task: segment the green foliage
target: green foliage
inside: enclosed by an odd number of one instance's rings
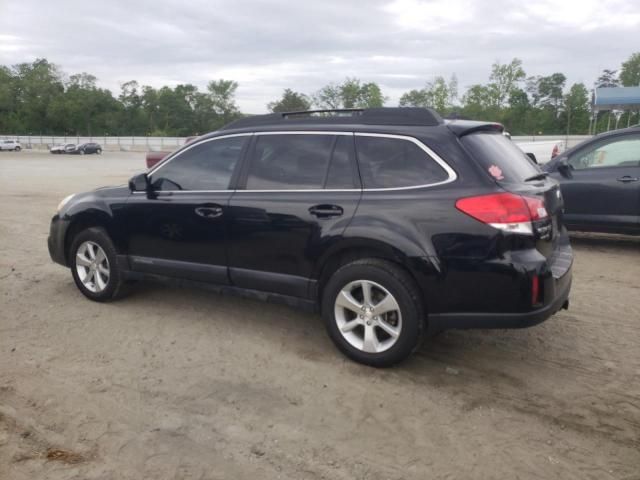
[[[84,72],[66,76],[53,64],[44,59],[37,59],[31,63],[23,63],[9,67],[0,65],[0,133],[88,135],[149,135],[190,136],[214,130],[242,116],[235,100],[239,84],[232,80],[221,79],[209,81],[205,91],[199,91],[195,85],[185,84],[156,88],[139,84],[134,79],[123,83],[116,98],[109,90],[98,88],[96,76]],[[448,80],[438,75],[421,88],[407,91],[400,97],[399,106],[431,107],[443,115],[453,114],[464,118],[502,122],[511,134],[582,134],[588,132],[590,115],[590,91],[581,83],[572,85],[567,92],[565,74],[558,72],[545,76],[526,76],[521,60],[515,58],[506,64],[494,63],[491,67],[487,83],[470,85],[462,97],[458,100],[458,82],[455,74]],[[378,84],[346,77],[341,83],[329,83],[310,96],[288,88],[283,91],[282,97],[266,105],[273,112],[309,110],[312,105],[324,109],[382,107],[387,100]],[[604,69],[595,83],[594,87],[640,86],[640,51],[621,64],[619,77],[616,70]],[[595,124],[597,131],[614,128],[617,119],[608,112],[599,112]],[[640,112],[623,113],[617,122],[620,127],[640,122]]]
[[[457,79],[454,74],[448,82],[441,76],[436,76],[433,82],[428,82],[422,90],[412,90],[402,95],[400,99],[399,106],[410,107],[429,107],[433,108],[442,114],[450,112],[454,107],[454,103],[457,98]]]
[[[229,80],[215,80],[210,82],[206,92],[200,92],[193,84],[178,85],[173,88],[165,86],[158,89],[148,86],[140,86],[134,79],[122,84],[119,96],[115,98],[109,90],[98,88],[96,76],[86,73],[72,74],[66,82],[56,66],[41,58],[31,63],[23,63],[9,68],[0,65],[0,132],[7,133],[85,135],[142,135],[159,134],[175,136],[188,136],[213,130],[242,116],[234,100],[238,84]]]
[[[311,97],[314,105],[321,109],[362,108],[369,108],[382,107],[387,99],[383,94],[379,86],[375,83],[361,83],[360,79],[352,78],[346,78],[342,84],[337,84],[331,83],[323,87]]]
[[[620,72],[619,79],[623,86],[627,87],[634,86],[640,86],[640,52],[636,52],[625,62],[622,63],[622,67]]]
[[[311,106],[311,102],[307,96],[301,93],[299,93],[287,88],[284,91],[281,99],[268,103],[267,108],[272,112],[289,112],[310,110]]]

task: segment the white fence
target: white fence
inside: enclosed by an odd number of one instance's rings
[[[0,140],[18,140],[24,148],[47,149],[54,145],[69,143],[77,144],[93,142],[101,144],[104,150],[125,151],[171,151],[185,143],[186,137],[179,137],[123,136],[119,137],[107,136],[94,136],[90,137],[68,136],[24,135],[0,135]],[[546,136],[513,136],[512,140],[517,143],[528,142],[538,142],[563,141],[568,149],[591,136],[585,135],[559,135]]]
[[[54,145],[71,143],[75,144],[90,143],[97,143],[101,145],[104,150],[125,151],[168,151],[173,150],[180,146],[184,145],[186,137],[153,137],[149,136],[145,137],[127,136],[116,137],[108,136],[93,136],[89,137],[75,136],[57,136],[35,135],[0,135],[0,140],[16,140],[20,142],[23,148],[43,149],[47,149]]]

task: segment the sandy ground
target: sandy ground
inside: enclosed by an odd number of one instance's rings
[[[332,346],[318,317],[284,307],[153,284],[139,285],[129,297],[112,304],[91,303],[77,291],[67,270],[51,262],[46,248],[49,220],[59,200],[68,193],[121,182],[143,167],[143,154],[106,154],[101,157],[54,157],[46,154],[1,152],[0,157],[0,479],[353,479],[530,479],[640,479],[640,239],[584,235],[574,238],[576,258],[571,309],[528,331],[450,331],[427,343],[409,362],[391,370],[375,370],[346,361]]]

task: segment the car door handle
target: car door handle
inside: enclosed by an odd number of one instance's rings
[[[343,208],[339,206],[335,205],[324,205],[316,205],[309,208],[309,213],[318,217],[319,218],[325,218],[339,216],[343,215]]]
[[[195,213],[200,216],[207,219],[213,219],[222,216],[223,211],[222,207],[216,206],[210,207],[198,207],[195,209]]]
[[[631,177],[630,175],[627,175],[617,178],[617,181],[624,183],[636,182],[636,181],[640,180],[640,178],[638,177]]]

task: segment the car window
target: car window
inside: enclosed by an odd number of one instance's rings
[[[500,133],[479,132],[470,134],[462,137],[461,141],[471,155],[486,172],[498,183],[519,183],[541,172],[538,166],[521,150],[509,139]]]
[[[325,188],[330,189],[350,189],[355,187],[354,182],[354,167],[355,153],[353,141],[353,137],[341,135],[336,137],[336,139],[327,174],[327,179],[325,183]]]
[[[432,184],[448,180],[448,173],[423,150],[413,142],[404,139],[370,136],[356,136],[356,147],[360,171],[365,188],[397,188]]]
[[[335,139],[335,135],[295,134],[278,134],[274,135],[257,135],[250,163],[246,185],[247,190],[282,190],[305,189],[322,189],[324,184],[331,154]]]
[[[194,145],[180,153],[157,170],[151,176],[151,182],[154,188],[161,191],[190,190],[224,190],[228,189],[232,174],[241,154],[244,145],[248,136],[238,136],[209,141]]]
[[[568,161],[571,166],[576,170],[585,169],[611,167],[640,166],[640,135],[629,135],[627,136],[605,140],[580,151],[571,156]]]

